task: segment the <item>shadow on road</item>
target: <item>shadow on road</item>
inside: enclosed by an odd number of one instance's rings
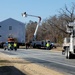
[[[21,71],[16,68],[12,66],[1,66],[0,69],[0,75],[27,75],[21,72]]]

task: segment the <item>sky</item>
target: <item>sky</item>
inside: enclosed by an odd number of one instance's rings
[[[0,0],[0,22],[9,18],[12,18],[22,22],[25,23],[29,22],[30,20],[34,21],[38,21],[38,19],[39,18],[35,17],[28,16],[24,18],[24,16],[23,18],[21,14],[25,12],[30,15],[40,16],[42,19],[43,20],[49,17],[50,16],[52,16],[59,13],[58,10],[59,12],[60,8],[64,8],[65,7],[65,3],[68,7],[71,7],[73,1],[75,4],[75,0]]]

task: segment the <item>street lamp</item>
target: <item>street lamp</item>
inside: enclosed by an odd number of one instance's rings
[[[39,18],[39,23],[38,21],[37,26],[35,30],[33,40],[36,40],[36,36],[38,28],[38,26],[39,26],[41,21],[41,17],[40,16],[30,15],[25,12],[21,14],[23,15],[21,16],[26,17],[28,16],[35,17]]]

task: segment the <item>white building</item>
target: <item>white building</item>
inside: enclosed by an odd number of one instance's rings
[[[5,42],[6,42],[9,36],[12,36],[13,38],[17,38],[18,42],[21,43],[25,43],[25,24],[19,21],[15,20],[11,18],[9,18],[1,22],[0,23],[0,43]]]

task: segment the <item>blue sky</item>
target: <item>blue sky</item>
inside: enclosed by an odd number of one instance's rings
[[[73,1],[74,3],[75,1],[75,0],[0,0],[0,21],[2,21],[8,18],[12,18],[25,23],[26,22],[28,22],[30,20],[34,21],[38,21],[38,19],[34,17],[30,17],[24,18],[21,16],[21,13],[25,12],[26,10],[27,14],[33,15],[40,16],[42,17],[42,20],[49,17],[49,16],[53,16],[54,15],[59,13],[57,12],[61,9],[59,8],[64,8],[65,4],[69,7],[71,7]]]

